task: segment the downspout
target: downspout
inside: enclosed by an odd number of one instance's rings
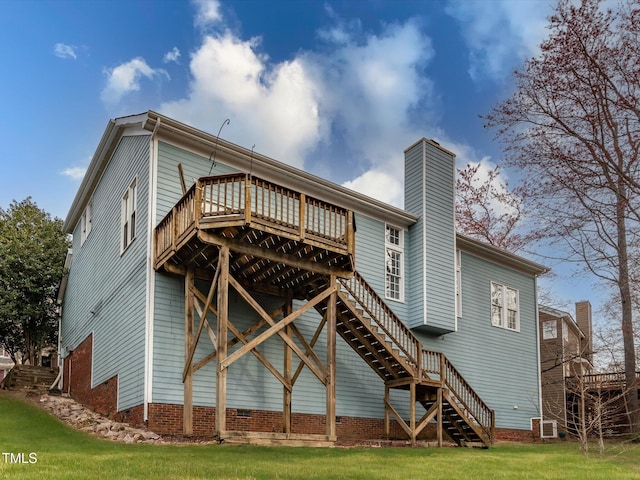
[[[156,212],[156,205],[157,189],[156,185],[157,163],[157,141],[156,136],[161,123],[161,119],[157,118],[150,140],[150,146],[148,182],[148,222],[147,231],[148,235],[147,240],[146,305],[145,334],[145,351],[144,382],[143,405],[143,421],[148,422],[148,406],[153,400],[152,396],[153,366],[153,351],[154,304],[155,274],[153,266],[154,258],[153,250],[154,246],[153,234]]]
[[[537,368],[538,390],[538,404],[540,420],[539,429],[539,435],[542,436],[543,430],[543,423],[544,419],[543,412],[541,368],[541,353],[540,330],[539,305],[538,298],[538,275],[534,275],[534,282],[535,304],[536,343],[537,351]]]
[[[62,325],[61,321],[62,317],[62,305],[58,304],[58,330],[57,353],[58,351],[57,359],[58,373],[56,378],[49,388],[48,390],[52,390],[59,384],[62,379],[62,375],[63,369],[61,366],[62,361],[61,350],[62,345],[61,330]]]
[[[62,323],[64,298],[68,281],[69,273],[73,256],[73,249],[69,247],[66,255],[64,264],[65,274],[61,280],[56,300],[58,308],[58,335],[57,350],[58,354],[57,359],[59,372],[56,379],[49,389],[50,390],[61,384],[64,386],[64,360],[62,356]]]

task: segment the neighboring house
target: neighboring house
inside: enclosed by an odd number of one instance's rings
[[[454,233],[455,156],[431,140],[421,139],[405,151],[405,208],[396,208],[150,111],[110,121],[64,223],[66,233],[73,233],[73,256],[63,297],[60,345],[64,357],[63,390],[97,410],[170,434],[217,435],[220,440],[253,439],[331,442],[345,438],[420,437],[431,434],[441,442],[444,432],[459,444],[488,444],[497,437],[531,436],[531,418],[537,417],[540,403],[536,277],[546,270],[538,264]]]
[[[556,436],[558,431],[565,432],[574,429],[575,421],[572,400],[573,396],[571,378],[591,374],[593,367],[592,315],[590,302],[582,301],[575,304],[576,317],[574,321],[572,314],[543,306],[539,307],[541,374],[544,436]]]
[[[585,425],[589,433],[595,433],[600,425],[605,435],[613,435],[626,432],[628,428],[624,396],[625,386],[625,376],[623,371],[594,373],[593,361],[592,309],[589,301],[582,301],[575,304],[575,321],[570,313],[543,306],[539,306],[541,378],[543,414],[542,437],[554,437],[562,433],[578,434],[583,413],[585,417]],[[636,372],[636,378],[640,381],[640,372]],[[637,392],[640,398],[640,387]]]
[[[3,348],[0,348],[0,383],[4,379],[9,371],[14,365],[14,363],[10,357],[9,353]]]

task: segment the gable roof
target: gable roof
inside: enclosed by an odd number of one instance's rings
[[[71,234],[79,220],[82,213],[112,156],[124,131],[128,128],[135,126],[142,126],[142,122],[146,115],[144,114],[139,114],[122,117],[109,121],[82,181],[63,224],[64,233]]]
[[[555,309],[544,305],[539,305],[539,312],[550,316],[555,318],[564,319],[566,324],[579,336],[585,339],[585,335],[582,331],[573,317],[570,313]]]
[[[457,247],[462,250],[498,264],[507,265],[512,268],[527,274],[534,275],[540,275],[548,272],[550,269],[544,266],[517,255],[472,238],[468,236],[458,233],[456,236]]]
[[[146,132],[163,140],[183,146],[207,158],[215,146],[217,159],[241,171],[252,171],[257,176],[267,178],[293,190],[304,191],[317,198],[401,227],[407,228],[416,222],[419,217],[402,209],[347,188],[333,182],[240,146],[154,111],[150,110],[143,113],[117,118],[109,121],[71,206],[64,223],[64,232],[72,233],[103,174],[122,136],[128,131],[135,130]],[[548,271],[546,267],[464,235],[456,234],[457,246],[466,251],[494,262],[505,265],[531,275],[539,275]],[[454,155],[432,140],[421,139],[433,144],[449,154]]]
[[[292,189],[306,192],[314,197],[405,228],[413,224],[418,220],[417,216],[402,209],[360,193],[325,179],[235,144],[156,112],[150,110],[146,113],[117,118],[108,122],[107,126],[81,184],[64,223],[65,233],[72,233],[83,211],[111,158],[123,133],[128,129],[138,127],[164,140],[187,148],[193,152],[208,158],[214,147],[219,161],[246,173],[251,169],[256,176],[268,179]]]

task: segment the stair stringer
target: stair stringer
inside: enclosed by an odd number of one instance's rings
[[[493,427],[493,411],[489,410],[491,418],[489,425],[481,426],[462,403],[454,399],[461,397],[455,392],[450,392],[451,385],[447,382],[447,374],[452,370],[459,375],[442,353],[425,351],[422,344],[392,311],[390,307],[373,290],[356,271],[352,280],[339,279],[341,287],[337,294],[337,306],[336,310],[337,332],[345,341],[381,378],[385,383],[386,388],[396,388],[409,389],[408,385],[414,384],[412,402],[421,404],[427,411],[427,415],[432,411],[430,406],[418,399],[418,388],[422,386],[441,389],[443,417],[446,418],[446,405],[452,407],[460,418],[457,422],[455,418],[447,419],[451,428],[446,427],[442,418],[443,428],[458,445],[489,447],[492,441]],[[439,374],[430,378],[428,369],[421,363],[426,363],[427,354],[439,356],[442,360]],[[385,321],[375,318],[374,309],[383,310],[387,318],[383,320],[394,322],[394,331],[399,332],[405,338],[397,338],[393,333],[391,328],[385,328]],[[367,295],[374,296],[374,307],[359,298],[354,288],[350,288],[355,282],[360,284],[359,288],[366,290]],[[420,421],[416,430],[407,432],[413,443],[425,424]],[[323,316],[327,309],[328,299],[314,307]],[[387,417],[390,411],[397,417],[397,412],[385,401],[385,411]],[[471,389],[464,392],[469,393],[483,404],[485,414],[488,408]],[[415,355],[408,354],[415,350]]]

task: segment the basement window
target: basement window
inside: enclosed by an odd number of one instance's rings
[[[553,420],[545,420],[541,422],[541,438],[557,438],[558,434],[557,421]]]
[[[251,410],[245,409],[238,409],[236,413],[236,418],[251,418],[252,416]]]

